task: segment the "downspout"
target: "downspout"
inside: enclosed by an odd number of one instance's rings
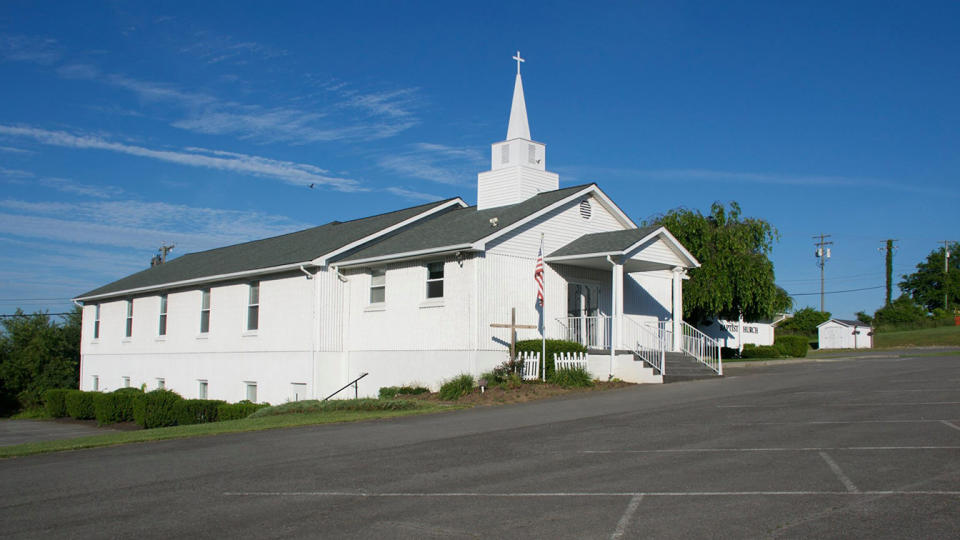
[[[317,395],[317,348],[317,339],[319,330],[318,313],[319,291],[316,276],[319,270],[312,274],[302,265],[299,268],[313,284],[312,312],[311,323],[311,357],[311,392],[316,399]]]

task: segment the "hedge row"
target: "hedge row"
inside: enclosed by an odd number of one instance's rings
[[[232,404],[219,400],[184,399],[173,391],[160,389],[145,393],[135,388],[122,388],[110,393],[84,391],[68,389],[55,389],[44,392],[44,405],[48,414],[53,418],[69,417],[80,419],[96,419],[99,425],[132,421],[145,428],[193,424],[245,418],[257,410],[270,405],[252,403],[248,401]]]
[[[797,335],[783,335],[776,338],[774,345],[770,346],[759,346],[751,344],[746,344],[741,354],[741,358],[769,358],[792,357],[806,357],[808,350],[808,341],[805,336]]]

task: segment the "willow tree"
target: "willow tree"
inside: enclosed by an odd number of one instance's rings
[[[699,211],[681,208],[671,210],[650,220],[644,224],[665,226],[700,262],[701,266],[689,272],[690,279],[683,283],[684,318],[694,324],[712,317],[735,319],[742,314],[745,319],[752,320],[770,317],[791,307],[793,302],[786,291],[776,285],[773,265],[768,256],[779,237],[775,228],[763,219],[741,217],[740,205],[732,201],[727,209],[722,203],[715,202],[706,216]]]

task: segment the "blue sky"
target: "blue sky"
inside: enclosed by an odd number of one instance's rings
[[[620,4],[482,2],[470,7],[450,3],[348,2],[261,3],[207,2],[144,7],[137,3],[41,3],[6,1],[0,8],[0,311],[68,310],[70,297],[143,268],[162,242],[173,242],[180,254],[456,196],[475,203],[476,173],[488,169],[488,146],[505,135],[517,48],[527,60],[522,70],[533,138],[548,144],[547,168],[559,173],[561,186],[595,181],[637,222],[677,206],[706,210],[713,201],[739,201],[745,215],[768,219],[781,233],[773,255],[778,282],[792,294],[819,291],[812,235],[833,234],[832,258],[826,267],[828,292],[883,286],[882,239],[898,238],[896,274],[908,272],[943,239],[957,240],[960,148],[960,3],[806,2],[789,5],[779,2],[632,2]],[[881,306],[883,289],[828,295],[827,309],[840,317]],[[796,296],[798,307],[818,304],[818,295]]]

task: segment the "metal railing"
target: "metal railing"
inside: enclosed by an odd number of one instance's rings
[[[719,375],[723,375],[719,341],[710,337],[684,321],[681,321],[682,338],[681,343],[682,348],[685,353],[689,354],[714,371]]]
[[[662,333],[648,325],[644,325],[630,318],[624,318],[622,342],[662,376],[665,371],[665,352],[669,346],[669,342],[665,342]]]
[[[578,317],[563,317],[557,319],[557,323],[560,339],[578,342],[589,349],[609,349],[611,344],[612,329],[612,319],[608,316],[582,316]]]
[[[359,380],[367,376],[369,373],[363,373],[355,379],[345,385],[325,398],[321,401],[326,401],[328,400],[343,390],[351,386],[355,387],[354,388],[355,394],[355,399],[359,398],[358,397],[358,388],[357,384]]]

